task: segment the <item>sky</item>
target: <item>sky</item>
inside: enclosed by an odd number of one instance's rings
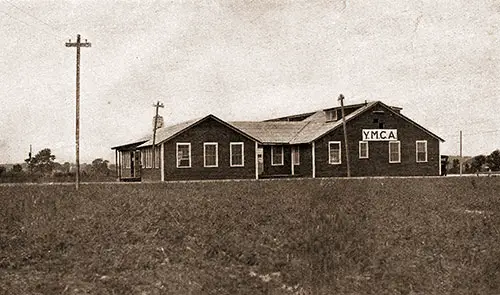
[[[81,113],[80,162],[90,162],[97,157],[115,162],[112,147],[151,133],[156,100],[166,105],[160,112],[167,125],[213,114],[226,121],[261,120],[337,106],[340,92],[345,96],[345,104],[379,100],[387,104],[402,107],[402,113],[446,140],[441,146],[443,154],[459,155],[459,132],[463,130],[463,155],[489,154],[500,147],[500,0],[461,0],[417,1],[381,0],[365,1],[283,0],[279,1],[249,0],[94,1],[0,0],[0,163],[18,163],[27,158],[31,143],[34,152],[50,147],[58,162],[75,162],[75,87],[76,49],[65,47],[65,42],[75,42],[78,33],[93,46],[81,49]]]

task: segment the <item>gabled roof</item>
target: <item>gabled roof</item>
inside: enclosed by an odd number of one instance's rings
[[[285,121],[285,122],[292,121],[301,121],[309,117],[317,112],[318,111],[312,111],[314,112],[300,113],[302,114],[291,115],[283,117],[276,118],[265,120],[264,121],[264,122],[268,122]]]
[[[336,121],[332,122],[321,123],[311,120],[307,126],[296,135],[290,143],[291,144],[309,143],[319,138],[329,132],[343,125],[343,121],[341,120]],[[371,108],[377,104],[377,102],[368,102],[370,103],[360,105],[362,106],[356,110],[345,117],[346,123],[352,119]]]
[[[276,121],[252,122],[245,121],[241,122],[230,122],[230,124],[243,131],[251,135],[256,138],[262,143],[266,144],[289,143],[297,133],[304,128],[308,124],[305,122],[298,122]]]
[[[403,119],[419,128],[423,131],[430,135],[430,136],[434,137],[442,142],[445,142],[445,140],[438,136],[422,126],[417,123],[409,118],[396,111],[397,109],[396,107],[396,109],[385,104],[379,101],[377,102],[386,108],[392,113],[397,116],[398,116]]]
[[[226,122],[212,115],[184,122],[171,126],[158,129],[156,136],[155,143],[158,144],[169,140],[183,132],[195,126],[208,119],[212,119],[241,134],[250,139],[263,144],[295,144],[310,143],[318,139],[337,128],[341,128],[343,124],[342,120],[327,122],[323,109],[315,113],[310,113],[309,117],[301,121],[265,121],[261,122],[247,121]],[[363,103],[362,104],[354,105],[357,109],[345,116],[346,123],[354,119],[379,104],[394,115],[410,123],[435,138],[443,142],[444,140],[399,112],[400,108],[391,107],[379,101]],[[111,148],[114,149],[132,147],[132,146],[140,148],[152,145],[152,136],[148,136],[134,142]]]
[[[187,130],[195,126],[208,119],[212,119],[245,136],[250,139],[256,141],[260,141],[252,136],[213,115],[210,114],[205,117],[183,122],[178,124],[157,129],[155,141],[155,145],[169,140]],[[143,147],[152,146],[153,142],[152,136],[151,139],[137,147],[142,149]]]
[[[290,143],[291,144],[309,143],[321,137],[327,133],[333,131],[334,129],[342,127],[343,123],[342,119],[334,122],[320,123],[314,123],[312,122],[301,131]],[[420,125],[407,117],[398,112],[399,108],[394,108],[383,103],[379,101],[369,102],[348,115],[345,118],[346,123],[354,119],[360,115],[374,107],[376,105],[380,105],[396,116],[414,125],[431,136],[443,142],[444,140],[430,131]]]

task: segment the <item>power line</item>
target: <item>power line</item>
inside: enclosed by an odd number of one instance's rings
[[[33,25],[31,25],[17,18],[16,18],[9,14],[3,11],[0,11],[1,12],[6,15],[15,20],[24,24],[28,26],[33,27]]]
[[[57,29],[53,26],[35,16],[29,13],[22,9],[18,6],[13,4],[13,3],[8,0],[2,0],[5,2],[18,10],[36,20],[40,23],[50,28],[58,33],[61,31]],[[55,35],[53,36],[59,36],[57,35],[53,34]]]
[[[472,125],[484,123],[491,122],[494,120],[490,119],[482,119],[484,120],[473,121],[467,122],[467,125]],[[436,127],[438,128],[450,126],[454,126],[457,124],[455,123],[452,123],[448,124],[440,124]]]
[[[50,34],[55,38],[57,42],[60,42],[61,40],[60,36],[58,35],[61,31],[65,33],[66,34],[67,32],[58,29],[48,23],[33,15],[20,8],[19,6],[13,4],[8,0],[1,0],[8,4],[25,14],[29,16],[37,21],[42,24],[50,28],[53,32],[48,31],[44,29],[39,28],[40,30]],[[28,23],[9,14],[4,11],[0,11],[1,12],[13,19],[27,26],[37,28],[34,24],[32,24]],[[96,56],[100,64],[105,67],[105,65],[102,59],[99,55],[99,52],[96,52],[98,55]],[[93,68],[94,67],[89,67],[89,68],[95,75],[100,76],[102,76],[96,73]],[[55,32],[58,33],[58,34],[53,33]],[[32,33],[29,34],[33,35]],[[72,34],[67,34],[70,35]]]
[[[463,135],[471,136],[475,136],[480,135],[494,133],[500,132],[500,129],[495,129],[497,130],[489,130],[480,132],[468,133],[463,133]],[[446,136],[444,137],[449,137],[454,138],[452,137],[457,137],[459,136],[455,134],[453,135]]]

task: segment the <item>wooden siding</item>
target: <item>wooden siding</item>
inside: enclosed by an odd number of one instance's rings
[[[299,144],[300,156],[300,163],[299,165],[295,165],[294,170],[294,172],[296,176],[307,177],[312,177],[312,145],[310,144],[301,144],[300,146]]]
[[[291,147],[288,145],[275,145],[278,147],[283,146],[283,152],[284,156],[283,161],[283,165],[272,165],[271,158],[271,153],[272,145],[263,146],[263,150],[264,168],[262,176],[283,175],[291,175]]]
[[[147,182],[150,181],[161,181],[161,172],[159,168],[142,168],[141,172],[141,176],[142,180]]]
[[[170,140],[165,142],[164,159],[165,180],[192,180],[215,179],[255,179],[255,142],[242,134],[212,119],[208,119],[189,129]],[[177,168],[176,155],[176,143],[191,143],[191,168]],[[204,167],[204,151],[203,142],[218,142],[218,167]],[[244,142],[244,167],[230,167],[230,142]]]
[[[377,106],[347,123],[347,129],[351,172],[351,176],[439,176],[439,140],[407,121],[390,112],[382,106]],[[347,175],[347,171],[344,140],[342,128],[338,128],[319,139],[315,141],[316,167],[316,177],[342,177]],[[369,141],[369,159],[359,159],[359,142],[362,138],[362,129],[380,129],[379,122],[384,124],[383,129],[397,129],[401,148],[401,163],[389,163],[389,150],[387,141]],[[333,165],[328,163],[328,141],[341,141],[341,164]],[[424,163],[416,163],[416,140],[427,140],[428,161]],[[373,111],[384,111],[384,114],[374,114]],[[375,124],[374,119],[378,119],[380,121]]]

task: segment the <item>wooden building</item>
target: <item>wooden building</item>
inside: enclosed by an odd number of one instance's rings
[[[226,122],[212,115],[179,124],[158,129],[156,137],[155,164],[153,168],[152,139],[143,138],[134,142],[114,147],[121,180],[167,181],[172,180],[233,179],[251,179],[285,177],[342,177],[347,175],[346,152],[340,107],[328,109],[258,122]],[[388,106],[379,101],[345,106],[345,115],[350,164],[351,176],[439,176],[441,168],[440,159],[440,143],[444,140],[402,114],[400,108]]]

